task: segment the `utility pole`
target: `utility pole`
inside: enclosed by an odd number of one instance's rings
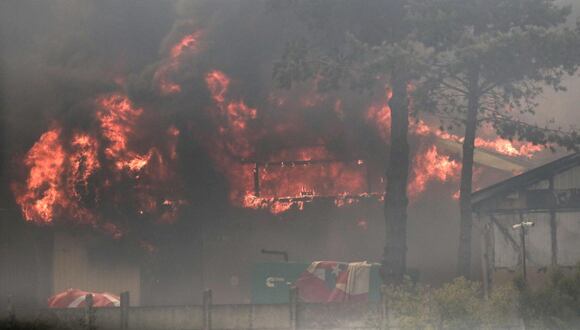
[[[514,225],[511,227],[515,230],[520,230],[521,247],[522,249],[521,253],[522,255],[522,273],[524,284],[527,284],[527,280],[526,259],[526,247],[525,243],[526,229],[528,227],[532,227],[534,226],[534,222],[529,221],[525,221],[522,216],[521,214],[520,216],[520,220],[521,222]]]

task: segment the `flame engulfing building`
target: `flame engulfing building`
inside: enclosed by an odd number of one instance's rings
[[[18,220],[21,231],[9,229],[0,234],[0,276],[14,280],[0,280],[0,294],[8,293],[24,272],[47,283],[37,284],[38,298],[65,287],[94,285],[80,278],[96,269],[120,269],[129,278],[147,283],[141,296],[158,293],[162,303],[196,303],[201,287],[184,290],[196,282],[214,288],[227,283],[216,299],[228,294],[232,302],[245,300],[243,284],[249,281],[244,273],[252,262],[263,260],[260,248],[286,249],[297,260],[327,259],[380,261],[384,245],[384,220],[382,212],[390,141],[390,90],[382,79],[373,95],[362,95],[347,89],[321,94],[314,81],[287,91],[273,88],[270,66],[293,33],[274,15],[255,15],[262,10],[263,1],[237,3],[208,1],[202,7],[173,9],[173,2],[147,2],[136,6],[119,2],[78,3],[52,2],[27,4],[23,0],[7,15],[8,31],[21,31],[20,40],[38,40],[33,44],[5,43],[10,52],[5,66],[9,104],[0,119],[10,123],[5,138],[11,173],[3,172],[4,206],[16,210],[7,216]],[[460,170],[461,135],[440,130],[438,120],[412,117],[410,131],[412,167],[409,180],[409,257],[411,266],[421,265],[425,273],[439,272],[440,281],[453,276],[455,247],[449,236],[456,237],[453,206]],[[481,127],[477,144],[475,184],[525,168],[525,163],[542,148],[498,138],[490,127]],[[102,260],[102,256],[116,257],[126,241],[141,247],[153,269],[138,275],[131,257],[115,261]],[[54,227],[92,230],[89,241],[102,234],[112,239],[92,244],[59,234],[53,244],[52,231]],[[31,232],[35,237],[16,242]],[[71,269],[84,275],[72,278]],[[105,250],[110,245],[120,246],[117,250]],[[21,283],[41,283],[32,278]]]
[[[524,251],[522,247],[521,229],[513,226],[523,222],[533,222],[534,226],[526,229],[525,242],[525,249],[527,277],[533,283],[540,283],[548,267],[555,266],[566,268],[574,266],[580,261],[580,154],[576,153],[557,160],[474,193],[473,198],[473,207],[482,225],[483,259],[483,276],[486,286],[504,282],[520,272],[523,262]]]

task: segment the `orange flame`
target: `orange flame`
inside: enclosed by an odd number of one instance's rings
[[[101,167],[98,158],[98,141],[93,137],[85,133],[76,133],[71,140],[72,152],[69,156],[70,168],[71,174],[68,179],[69,189],[78,201],[86,195],[87,195],[89,190],[88,183],[89,178]]]
[[[225,95],[228,90],[230,79],[222,72],[218,70],[214,70],[206,75],[206,82],[211,94],[213,99],[217,104],[222,104],[225,100]]]
[[[100,134],[95,135],[76,131],[67,142],[60,128],[53,128],[43,134],[27,153],[24,161],[28,174],[25,184],[13,184],[13,190],[26,220],[38,223],[50,224],[57,220],[88,224],[107,233],[116,238],[123,236],[123,228],[109,222],[98,215],[98,207],[102,197],[114,203],[124,203],[123,198],[132,198],[128,196],[118,196],[111,189],[122,180],[130,180],[136,197],[135,202],[141,214],[149,214],[155,218],[157,223],[169,223],[174,221],[180,208],[186,202],[175,195],[174,176],[165,155],[172,160],[177,158],[176,148],[179,130],[173,126],[168,129],[166,145],[151,147],[146,154],[142,154],[132,149],[131,145],[138,137],[136,129],[144,110],[136,107],[126,96],[118,92],[102,96],[96,99],[96,117],[100,125]],[[99,183],[92,180],[97,173],[103,176]],[[105,140],[101,144],[95,136],[100,136]],[[100,151],[106,159],[99,160]],[[132,174],[130,178],[120,172]],[[167,155],[161,152],[166,147]],[[104,172],[99,171],[104,167],[108,169]]]
[[[157,83],[157,87],[161,95],[169,95],[181,92],[181,87],[178,83],[174,82],[171,76],[178,71],[181,64],[182,58],[186,53],[197,53],[199,50],[199,40],[201,37],[201,31],[197,31],[183,37],[179,42],[172,46],[169,52],[169,58],[164,61],[156,70],[153,77],[155,82]]]
[[[53,222],[55,210],[59,207],[63,208],[67,206],[68,202],[62,192],[62,179],[66,157],[64,149],[60,141],[61,129],[55,128],[44,133],[28,152],[24,162],[26,166],[30,168],[29,175],[26,184],[26,191],[22,194],[16,197],[17,204],[21,205],[24,216],[26,220],[41,223],[49,223]]]
[[[176,60],[186,51],[195,52],[199,50],[198,45],[199,47],[199,40],[201,36],[201,31],[197,31],[184,37],[176,44],[172,47],[170,52],[170,56],[172,60]]]
[[[474,142],[475,147],[499,153],[500,154],[512,157],[522,157],[531,158],[536,153],[542,150],[542,147],[538,145],[534,145],[529,142],[522,142],[506,140],[498,137],[493,139],[486,139],[481,137],[477,137]],[[459,143],[463,143],[464,138],[438,129],[433,129],[421,120],[413,121],[412,129],[414,133],[419,136],[426,136],[430,135],[435,136],[444,140],[454,141]]]
[[[115,160],[115,166],[120,170],[126,168],[133,172],[137,172],[147,165],[151,158],[154,151],[152,148],[147,154],[142,155],[130,150],[128,144],[129,139],[135,135],[134,128],[143,112],[143,109],[135,107],[128,97],[119,93],[115,93],[110,95],[102,97],[98,99],[99,110],[97,113],[97,117],[100,122],[103,136],[109,141],[109,146],[105,148],[105,155],[110,159]]]
[[[415,197],[426,189],[427,184],[431,181],[435,181],[446,182],[452,179],[457,179],[461,169],[461,164],[449,158],[448,156],[440,155],[436,146],[432,146],[425,152],[418,152],[414,161],[411,180],[410,180],[408,189],[410,197]]]

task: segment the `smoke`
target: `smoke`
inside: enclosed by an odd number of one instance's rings
[[[166,302],[191,302],[192,293],[179,288],[207,277],[204,284],[195,284],[191,290],[201,291],[201,285],[220,287],[231,302],[247,298],[247,288],[232,288],[225,284],[235,274],[248,282],[250,263],[264,259],[258,252],[261,248],[285,249],[297,260],[331,259],[380,261],[384,236],[381,195],[384,190],[384,171],[388,153],[388,93],[381,89],[370,95],[346,90],[322,94],[317,92],[314,83],[305,83],[289,91],[275,89],[271,76],[273,62],[278,59],[286,43],[301,35],[307,28],[286,12],[273,10],[262,1],[110,1],[9,2],[2,4],[2,84],[4,135],[2,146],[9,170],[5,185],[18,186],[8,194],[13,212],[35,222],[58,222],[90,225],[88,230],[123,238],[150,251],[147,283],[150,292],[168,292]],[[441,134],[432,120],[414,121],[412,138],[414,167],[410,181],[413,201],[409,213],[409,256],[411,267],[420,268],[430,280],[441,281],[454,274],[457,228],[453,195],[457,189],[459,155],[436,144],[440,139],[458,143],[461,137]],[[557,114],[573,119],[573,92],[564,98],[547,96],[541,114],[553,113],[555,99],[562,102]],[[46,178],[30,187],[32,169],[46,168],[45,160],[56,173],[41,172]],[[491,134],[481,141],[481,146],[502,153],[497,140]],[[487,169],[480,184],[511,175]],[[39,201],[50,204],[51,215],[38,211]],[[373,41],[378,34],[354,29]],[[509,144],[508,152],[524,150],[525,146]],[[31,151],[43,149],[42,158],[31,156]],[[240,259],[227,264],[233,250]],[[206,270],[192,261],[207,260]],[[261,188],[256,191],[256,176]],[[163,298],[150,298],[159,303]]]

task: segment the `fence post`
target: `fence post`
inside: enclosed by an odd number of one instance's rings
[[[298,328],[298,302],[299,292],[297,287],[293,286],[290,288],[289,297],[289,301],[290,323],[290,329],[293,330],[297,330]]]
[[[128,330],[129,328],[129,315],[130,297],[130,293],[127,291],[120,293],[120,315],[121,329],[124,330]]]
[[[388,290],[387,286],[383,284],[380,288],[381,304],[381,311],[380,309],[381,317],[381,328],[382,330],[386,330],[390,328],[389,316],[388,295]]]
[[[9,324],[11,324],[15,323],[16,319],[15,314],[15,310],[13,301],[13,297],[12,295],[8,295],[7,306],[8,320]]]
[[[210,289],[206,289],[203,293],[203,329],[206,330],[211,330],[211,319],[212,297],[212,290]]]
[[[92,294],[87,294],[85,297],[85,323],[87,330],[91,330],[95,329],[94,324],[94,311],[93,307],[94,303],[93,296]]]

